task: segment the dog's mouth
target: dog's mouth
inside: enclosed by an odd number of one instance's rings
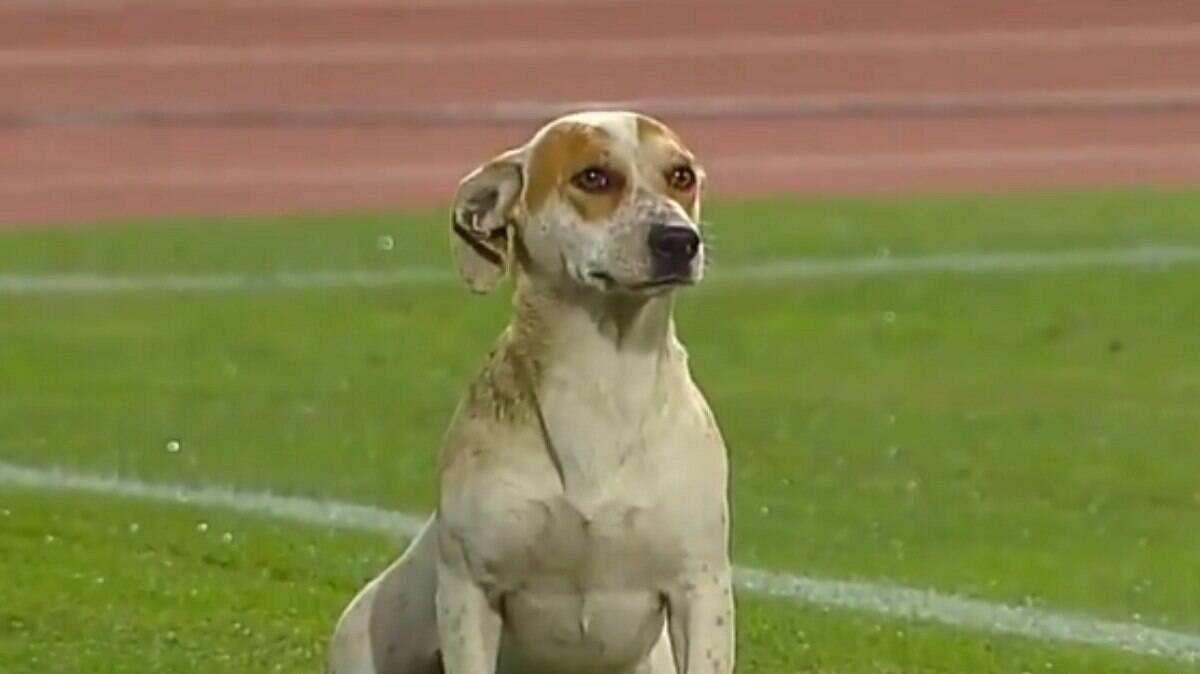
[[[603,285],[606,290],[621,290],[637,292],[648,292],[686,286],[696,285],[696,279],[690,276],[680,275],[674,275],[664,276],[649,280],[632,283],[623,283],[607,272],[591,272],[589,276]]]
[[[673,287],[690,286],[695,284],[696,280],[690,277],[678,275],[665,277],[635,284],[631,287],[636,290],[648,290]]]

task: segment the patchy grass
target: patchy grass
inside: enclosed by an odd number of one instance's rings
[[[826,576],[888,580],[988,599],[1198,631],[1200,618],[1200,453],[1200,359],[1196,359],[1200,266],[1166,269],[1100,269],[999,275],[923,274],[879,278],[715,284],[686,293],[679,320],[698,377],[715,406],[734,454],[735,551],[738,563]],[[506,317],[505,297],[474,298],[450,283],[409,287],[261,293],[0,296],[0,459],[32,465],[56,465],[196,483],[215,482],[420,511],[432,504],[434,451],[455,402]],[[321,641],[343,603],[397,548],[386,541],[146,504],[0,491],[1,518],[0,659],[5,671],[106,671],[316,671]],[[961,251],[1042,250],[1200,244],[1198,193],[1075,194],[1033,196],[721,203],[708,210],[719,269],[769,259]],[[150,224],[0,234],[0,273],[90,272],[127,275],[272,270],[450,268],[441,214]],[[939,672],[1108,671],[1188,671],[1178,666],[1091,649],[961,634],[945,628],[821,611],[743,599],[742,672]]]

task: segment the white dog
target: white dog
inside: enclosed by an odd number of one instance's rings
[[[330,645],[332,674],[535,674],[730,674],[734,657],[733,602],[728,544],[727,455],[716,421],[692,379],[672,318],[673,291],[702,279],[704,251],[698,224],[703,172],[677,135],[657,120],[626,111],[568,115],[542,128],[526,145],[488,161],[463,180],[454,199],[451,236],[459,270],[473,291],[488,291],[508,272],[515,284],[513,319],[456,412],[440,456],[440,501],[435,514],[405,554],[364,589],[344,612]]]

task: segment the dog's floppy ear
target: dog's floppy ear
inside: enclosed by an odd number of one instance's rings
[[[520,148],[503,153],[475,169],[461,181],[454,198],[451,216],[451,243],[457,267],[465,282],[472,291],[482,293],[493,289],[506,272],[509,264],[513,208],[522,188],[522,165],[524,149]]]

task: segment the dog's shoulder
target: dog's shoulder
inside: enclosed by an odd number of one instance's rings
[[[481,462],[500,458],[496,454],[519,449],[526,434],[537,427],[537,406],[533,391],[529,383],[536,373],[530,371],[532,362],[522,351],[521,345],[507,330],[500,338],[490,353],[485,364],[472,380],[459,404],[443,441],[439,461],[439,468],[444,480],[454,474],[469,471]]]

